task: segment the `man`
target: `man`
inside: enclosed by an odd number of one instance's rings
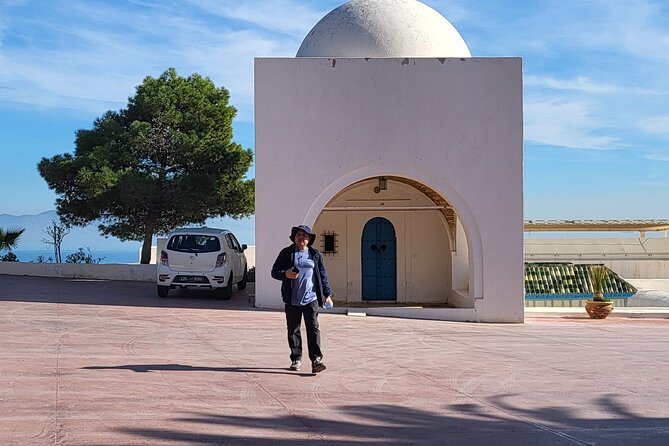
[[[302,355],[301,320],[304,318],[306,328],[309,357],[312,362],[312,373],[318,373],[326,369],[320,345],[320,334],[318,320],[318,308],[324,304],[332,306],[331,292],[321,254],[312,247],[316,237],[308,225],[300,225],[292,228],[290,238],[293,244],[281,250],[272,268],[272,277],[282,281],[281,290],[285,308],[291,363],[290,369],[296,371],[300,370]]]

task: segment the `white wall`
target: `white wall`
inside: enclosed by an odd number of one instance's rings
[[[603,263],[626,279],[669,279],[669,238],[601,237],[566,238],[539,238],[527,237],[524,242],[525,248],[525,260],[529,262],[548,261],[552,262]]]
[[[453,289],[460,290],[468,290],[469,282],[469,263],[468,246],[464,229],[459,219],[456,221],[456,248],[452,254],[452,277]]]
[[[302,223],[313,225],[324,206],[339,192],[356,181],[382,175],[403,176],[427,185],[452,203],[467,235],[469,251],[469,294],[474,301],[478,321],[523,321],[522,72],[520,58],[412,59],[287,58],[283,59],[258,58],[255,62],[256,220],[257,267],[256,306],[281,308],[279,283],[269,278],[269,271],[279,250],[290,243],[288,237],[291,226]]]
[[[255,266],[256,262],[256,258],[255,253],[256,249],[255,245],[249,245],[245,251],[244,252],[245,255],[247,260],[247,264],[248,268],[256,267]]]
[[[621,260],[603,259],[600,261],[625,279],[669,279],[669,261],[665,260]]]

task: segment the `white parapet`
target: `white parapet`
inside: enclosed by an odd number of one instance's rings
[[[62,263],[34,263],[12,262],[0,262],[0,274],[27,276],[72,278],[85,279],[114,280],[141,281],[152,282],[156,280],[156,264],[84,264]]]

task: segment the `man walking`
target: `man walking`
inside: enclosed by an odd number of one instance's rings
[[[304,318],[306,328],[309,357],[312,363],[312,373],[318,373],[326,369],[320,345],[320,333],[318,321],[318,308],[324,304],[332,306],[331,293],[326,272],[320,252],[312,247],[316,237],[308,225],[300,225],[292,228],[290,238],[293,244],[281,250],[272,268],[272,277],[282,281],[281,292],[285,306],[288,340],[291,362],[290,369],[296,371],[300,369],[302,357],[301,321]]]

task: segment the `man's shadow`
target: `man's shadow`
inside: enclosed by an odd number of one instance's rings
[[[315,376],[315,373],[297,372],[289,369],[277,368],[245,367],[214,367],[194,366],[179,364],[127,364],[129,365],[107,366],[92,366],[82,367],[82,369],[93,370],[111,370],[115,369],[124,370],[129,370],[140,373],[145,373],[157,371],[190,371],[219,372],[248,373],[277,374],[284,374],[302,376]]]

